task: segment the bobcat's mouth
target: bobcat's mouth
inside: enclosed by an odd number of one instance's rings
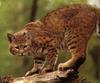
[[[30,52],[25,52],[27,53],[20,53],[19,56],[29,56],[30,54]]]
[[[23,53],[18,54],[21,56],[25,56],[27,54]]]

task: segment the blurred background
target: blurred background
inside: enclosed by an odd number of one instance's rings
[[[12,56],[9,52],[9,48],[8,50],[9,44],[6,36],[8,32],[12,32],[12,33],[17,31],[21,29],[25,24],[31,21],[42,19],[40,18],[44,16],[48,13],[46,12],[48,12],[53,10],[64,5],[75,3],[86,4],[90,4],[99,8],[100,8],[100,0],[0,0],[0,76],[4,76],[9,75],[17,77],[18,76],[22,76],[26,73],[25,72],[31,69],[33,63],[32,62],[32,58],[30,57],[20,57]],[[89,40],[88,53],[87,59],[84,64],[84,65],[81,66],[80,71],[81,71],[80,74],[81,76],[86,78],[94,83],[100,83],[100,36],[99,36],[95,33],[94,33],[90,41]],[[61,60],[67,60],[70,56],[71,58],[70,53],[65,53],[61,52],[59,57],[61,57]]]

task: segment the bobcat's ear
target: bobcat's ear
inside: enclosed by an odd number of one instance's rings
[[[14,36],[13,34],[9,33],[7,33],[7,37],[9,42],[11,43],[15,37]]]

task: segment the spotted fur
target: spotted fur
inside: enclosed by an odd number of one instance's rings
[[[82,63],[84,63],[86,56],[86,52],[88,41],[90,38],[93,32],[96,28],[96,26],[98,19],[98,12],[96,12],[96,9],[88,5],[84,5],[74,4],[75,5],[70,5],[60,8],[49,13],[39,21],[33,22],[31,22],[24,26],[24,29],[14,34],[8,34],[8,38],[10,42],[10,50],[12,54],[17,55],[27,55],[29,54],[33,56],[35,60],[34,66],[32,70],[27,73],[26,75],[30,75],[34,73],[39,72],[52,71],[55,66],[55,64],[57,60],[58,54],[61,49],[67,51],[68,48],[71,53],[72,57],[72,58],[67,61],[67,62],[59,64],[58,69],[62,71],[68,69],[72,68],[70,69],[78,70],[78,69]],[[15,48],[18,47],[18,45],[23,47],[19,47],[19,50]],[[26,51],[24,47],[27,42],[26,49]],[[46,64],[47,62],[47,66],[43,65]],[[19,53],[21,52],[21,49],[23,53]],[[46,60],[46,63],[45,62]]]

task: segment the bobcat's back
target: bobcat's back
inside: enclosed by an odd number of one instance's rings
[[[80,50],[81,54],[83,50],[84,52],[86,48],[87,42],[89,39],[96,26],[97,21],[97,17],[95,8],[92,7],[88,5],[82,5],[76,4],[74,5],[69,5],[64,7],[57,10],[51,11],[53,12],[48,13],[48,15],[41,19],[43,20],[40,20],[44,23],[45,27],[43,28],[44,30],[54,34],[56,34],[63,38],[61,38],[62,42],[64,42],[64,46],[62,46],[66,48],[67,47],[72,50],[79,49],[77,50],[76,51]],[[84,47],[85,49],[83,49]]]

